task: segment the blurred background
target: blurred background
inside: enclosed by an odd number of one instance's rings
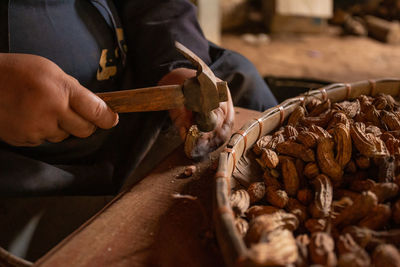
[[[224,47],[241,53],[254,63],[260,73],[267,81],[279,100],[283,100],[287,88],[292,88],[288,91],[293,96],[307,89],[316,87],[331,82],[350,82],[368,79],[388,77],[400,77],[400,0],[360,0],[354,1],[336,0],[197,0],[193,1],[198,7],[198,18],[205,34],[208,39]]]

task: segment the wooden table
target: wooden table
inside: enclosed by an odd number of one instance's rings
[[[183,179],[181,175],[186,166],[194,164],[184,156],[182,147],[179,147],[140,182],[119,195],[97,214],[35,263],[38,266],[147,266],[223,266],[223,262],[212,227],[212,207],[214,176],[218,155],[218,151],[211,154],[208,160],[196,164],[198,171],[191,177]],[[238,130],[244,123],[259,116],[258,112],[235,107],[236,115],[234,131]],[[198,201],[178,199],[171,196],[176,193],[198,197]]]

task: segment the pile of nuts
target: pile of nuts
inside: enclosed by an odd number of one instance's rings
[[[354,100],[335,103],[313,99],[306,106],[298,106],[290,116],[285,125],[272,134],[264,136],[258,140],[253,149],[264,172],[259,182],[251,183],[247,189],[241,189],[231,192],[230,205],[235,213],[236,226],[248,247],[248,257],[259,266],[308,266],[312,265],[333,266],[400,266],[400,254],[398,249],[400,245],[400,202],[399,194],[400,176],[400,105],[389,95],[380,94],[374,98],[363,95]]]

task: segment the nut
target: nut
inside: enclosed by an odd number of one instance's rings
[[[304,174],[307,178],[312,179],[316,177],[320,174],[320,171],[318,166],[315,162],[311,162],[307,164],[306,164],[304,168]]]
[[[296,242],[293,235],[291,231],[285,230],[277,230],[272,232],[265,235],[265,239],[269,242],[263,242],[256,244],[252,245],[249,250],[247,256],[251,261],[253,263],[248,263],[244,262],[244,266],[250,266],[250,264],[254,263],[258,266],[284,266],[289,265],[297,261],[298,256],[298,252]]]
[[[314,151],[310,149],[307,149],[304,145],[296,143],[292,141],[284,141],[286,142],[279,143],[276,147],[277,151],[282,154],[302,159],[305,162],[315,161],[315,158]]]
[[[312,213],[313,217],[320,218],[324,218],[329,216],[331,209],[332,202],[333,196],[333,189],[332,184],[330,180],[326,175],[320,174],[313,181],[314,188],[315,192],[314,205],[314,209]]]
[[[289,198],[287,194],[284,190],[280,190],[280,189],[274,186],[270,186],[266,188],[266,200],[272,205],[279,208],[283,208],[287,205]]]
[[[278,165],[279,161],[279,159],[277,155],[273,150],[264,148],[261,151],[261,160],[264,165],[265,166],[272,169],[277,167],[276,166]]]
[[[296,196],[300,183],[299,177],[296,168],[295,164],[292,159],[287,159],[282,162],[282,173],[284,185],[285,190],[289,196]]]
[[[322,172],[323,173],[330,177],[335,183],[340,183],[343,175],[343,171],[341,166],[335,161],[333,150],[334,144],[330,139],[326,138],[321,138],[318,143],[317,150],[317,152],[318,164]]]
[[[257,202],[264,198],[265,194],[265,186],[264,182],[256,182],[251,184],[250,184],[247,190],[249,197],[250,203],[252,204]]]
[[[243,216],[245,211],[249,208],[250,204],[250,197],[247,191],[243,189],[241,189],[233,192],[230,197],[230,204],[232,208],[233,211],[239,216]]]
[[[280,211],[284,211],[280,209],[273,206],[257,205],[255,205],[251,207],[245,212],[247,218],[250,220],[251,220],[259,216],[267,214],[271,214]]]
[[[326,233],[322,232],[316,232],[311,235],[311,240],[309,245],[309,249],[311,261],[315,264],[320,264],[324,266],[336,266],[337,261],[336,256],[334,252],[334,242],[332,238]]]

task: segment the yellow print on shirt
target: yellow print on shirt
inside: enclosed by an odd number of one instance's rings
[[[116,75],[117,71],[117,66],[111,64],[115,63],[115,59],[111,58],[108,58],[108,49],[103,49],[101,55],[99,63],[99,67],[97,71],[97,79],[98,81],[107,80],[111,77]]]

